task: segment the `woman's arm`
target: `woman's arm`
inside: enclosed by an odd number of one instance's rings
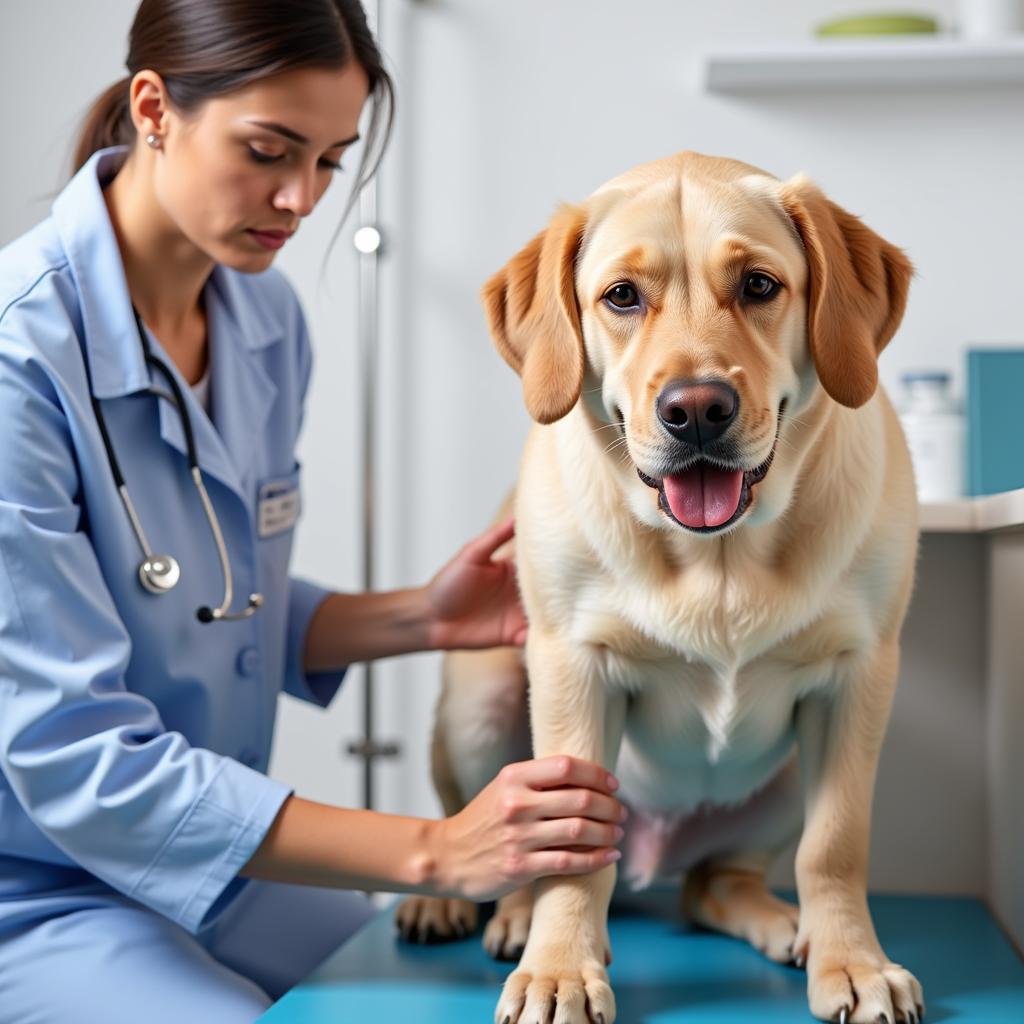
[[[513,537],[514,525],[510,518],[469,543],[424,587],[381,593],[333,594],[320,603],[308,626],[302,660],[306,672],[330,671],[358,662],[423,650],[490,647],[524,643],[527,623],[518,596],[514,565],[509,558],[493,558],[494,552]]]
[[[429,607],[423,587],[407,590],[373,593],[333,593],[321,602],[310,621],[303,654],[304,669],[310,673],[340,669],[350,664],[429,649],[430,622]]]
[[[611,794],[619,783],[599,765],[561,755],[507,766],[457,815],[438,821],[333,807],[290,796],[259,847],[240,873],[245,876],[284,882],[346,888],[409,892],[483,900],[496,898],[540,876],[591,873],[619,858],[613,845],[621,838],[625,809]]]
[[[429,884],[431,873],[432,827],[437,823],[427,820],[361,810],[338,808],[293,796],[286,800],[261,845],[240,873],[246,876],[281,882],[370,890],[382,888],[403,892],[421,889]]]

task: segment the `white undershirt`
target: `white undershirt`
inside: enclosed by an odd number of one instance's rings
[[[199,402],[206,412],[208,416],[211,414],[210,377],[210,362],[208,358],[206,368],[201,378],[196,384],[192,385],[192,391]]]

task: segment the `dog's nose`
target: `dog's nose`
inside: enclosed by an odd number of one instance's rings
[[[707,380],[703,381],[673,381],[664,388],[656,400],[657,415],[666,430],[676,439],[685,441],[696,447],[703,447],[722,435],[736,418],[739,410],[739,397],[735,389],[723,381]]]

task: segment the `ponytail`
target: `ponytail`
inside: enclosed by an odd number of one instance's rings
[[[128,89],[131,81],[131,76],[122,79],[111,86],[94,102],[85,118],[72,158],[72,175],[78,171],[97,150],[117,145],[130,144],[136,133],[130,117]]]

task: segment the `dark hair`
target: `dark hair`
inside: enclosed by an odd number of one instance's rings
[[[133,144],[137,135],[129,110],[129,85],[136,72],[148,68],[160,74],[174,107],[185,117],[216,96],[227,94],[269,76],[306,67],[341,69],[354,60],[368,76],[372,112],[358,173],[342,218],[347,217],[361,188],[375,173],[390,135],[394,113],[394,87],[359,0],[141,0],[130,31],[126,68],[130,74],[107,89],[92,105],[83,124],[72,160],[73,174],[99,149],[121,144]]]

